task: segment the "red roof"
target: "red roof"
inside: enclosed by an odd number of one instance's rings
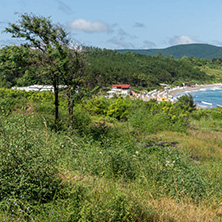
[[[125,88],[129,88],[131,86],[129,85],[113,85],[110,87],[116,87]]]

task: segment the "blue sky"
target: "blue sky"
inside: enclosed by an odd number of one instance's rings
[[[83,45],[112,49],[120,49],[127,48],[138,49],[165,48],[174,45],[192,43],[205,43],[222,46],[222,0],[77,0],[0,0],[0,31],[4,30],[8,23],[13,23],[17,21],[20,13],[31,13],[42,16],[50,17],[53,23],[60,23],[71,35],[72,39]],[[13,42],[9,34],[0,32],[0,45],[2,46]]]

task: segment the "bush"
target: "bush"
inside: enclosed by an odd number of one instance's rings
[[[79,108],[75,108],[73,112],[73,128],[77,130],[81,135],[83,134],[87,134],[89,131],[89,127],[91,123],[91,119],[89,115],[86,111],[80,110]]]
[[[85,104],[85,108],[89,113],[97,115],[105,115],[107,111],[108,107],[110,103],[110,100],[106,98],[102,97],[98,97],[94,98],[90,100],[88,100],[86,106]]]
[[[115,99],[109,107],[108,106],[107,116],[113,117],[119,120],[126,120],[128,119],[132,108],[133,102],[130,98],[127,98],[123,99],[122,97],[118,97],[120,98]]]
[[[222,112],[216,111],[217,110],[211,112],[211,114],[212,118],[218,120],[222,120]]]
[[[154,193],[163,192],[164,194],[168,193],[173,197],[183,198],[185,196],[193,198],[191,199],[199,200],[206,197],[207,193],[211,190],[211,182],[200,168],[196,165],[194,165],[192,160],[188,154],[180,152],[174,147],[169,144],[162,145],[155,144],[146,144],[144,148],[140,150],[137,156],[139,163],[140,161],[141,168],[140,170],[145,174],[151,186],[155,187]]]
[[[0,201],[7,198],[12,194],[16,197],[23,196],[32,203],[42,203],[52,200],[55,194],[60,188],[60,181],[57,177],[58,170],[54,167],[55,159],[49,152],[48,155],[44,153],[43,148],[49,151],[47,145],[44,141],[43,136],[37,138],[36,132],[31,133],[27,127],[27,123],[32,120],[30,118],[20,115],[1,123],[0,142],[0,150],[1,154],[0,159],[0,182],[1,186]]]
[[[196,107],[196,105],[194,103],[193,98],[191,94],[188,94],[184,95],[178,98],[178,102],[182,105],[185,105],[183,106],[188,107],[188,109],[190,112],[194,110]]]
[[[143,134],[146,133],[154,133],[165,130],[175,131],[182,132],[186,131],[188,124],[187,120],[188,116],[187,112],[182,107],[177,104],[166,103],[162,102],[161,104],[158,104],[152,101],[148,102],[145,106],[140,109],[135,110],[129,119],[129,121],[130,125],[134,127],[135,129],[141,131],[139,132]]]

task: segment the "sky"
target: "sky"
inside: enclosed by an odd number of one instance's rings
[[[72,39],[80,45],[111,49],[141,49],[164,48],[179,44],[202,43],[213,44],[211,45],[222,46],[222,0],[0,0],[0,47],[11,44],[19,44],[19,42],[11,38],[10,34],[3,33],[4,29],[9,26],[9,23],[16,23],[19,19],[19,15],[26,13],[31,13],[38,16],[50,17],[53,24],[60,24],[69,32]]]

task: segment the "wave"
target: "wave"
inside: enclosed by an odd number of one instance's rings
[[[222,87],[212,87],[214,88],[211,88],[209,89],[214,91],[217,90],[221,90],[222,88]]]
[[[214,103],[204,102],[206,101],[201,101],[202,104],[203,102],[203,104],[212,106],[213,104]]]

